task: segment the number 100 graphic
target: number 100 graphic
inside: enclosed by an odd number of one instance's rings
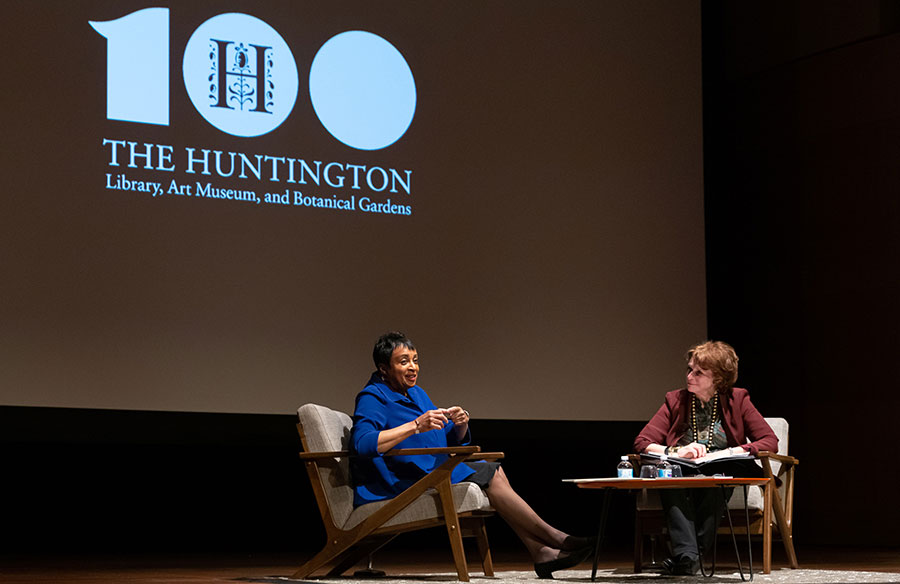
[[[282,124],[293,111],[299,88],[299,76],[293,54],[282,36],[266,22],[248,14],[226,13],[209,18],[194,31],[185,48],[182,67],[185,90],[199,114],[217,129],[235,136],[252,137],[267,134]],[[324,128],[339,141],[359,150],[375,150],[387,147],[403,136],[411,124],[416,108],[416,84],[405,58],[392,44],[376,34],[357,30],[337,34],[321,45],[309,69],[309,89],[312,106]],[[88,23],[107,40],[107,119],[168,126],[169,122],[169,8],[145,8],[112,21]]]

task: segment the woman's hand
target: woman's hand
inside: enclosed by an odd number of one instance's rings
[[[461,440],[465,437],[468,430],[469,416],[468,412],[460,406],[454,406],[445,410],[444,411],[448,417],[455,425],[454,429],[457,439]]]
[[[443,410],[447,417],[451,421],[456,425],[464,425],[469,423],[469,413],[460,406],[454,406],[448,409]]]
[[[443,428],[448,422],[448,414],[449,410],[439,409],[427,411],[415,419],[416,433],[421,433],[436,429]]]
[[[411,421],[396,427],[380,431],[378,435],[377,448],[378,452],[385,452],[395,447],[404,440],[412,435],[442,428],[448,423],[447,410],[441,409],[436,409],[427,411]]]
[[[675,456],[688,459],[701,458],[707,454],[707,447],[703,444],[694,442],[685,446],[678,448],[675,453]]]

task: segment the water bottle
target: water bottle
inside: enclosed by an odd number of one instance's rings
[[[668,457],[665,453],[660,456],[660,460],[656,467],[657,471],[657,478],[672,478],[672,473],[673,465],[667,461]]]
[[[618,478],[633,478],[633,466],[628,460],[628,456],[621,456],[621,462],[617,466],[617,474]]]

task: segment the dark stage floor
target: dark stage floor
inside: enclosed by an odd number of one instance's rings
[[[4,584],[60,583],[89,584],[129,583],[138,584],[233,584],[243,578],[261,578],[274,575],[289,576],[304,559],[306,554],[231,554],[91,555],[3,555],[0,567],[0,581]],[[900,549],[826,548],[802,548],[798,551],[801,567],[807,569],[846,570],[900,573]],[[453,572],[449,551],[394,549],[379,552],[374,567],[396,574]],[[517,551],[495,550],[495,571],[526,571],[532,569],[526,555]],[[631,569],[630,549],[606,550],[600,562],[600,568]],[[773,558],[773,570],[787,567],[783,557],[777,552]],[[724,566],[730,560],[726,557],[719,557]],[[473,576],[479,567],[470,565]]]

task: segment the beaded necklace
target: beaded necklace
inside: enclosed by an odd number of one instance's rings
[[[718,414],[718,392],[716,392],[713,397],[712,404],[712,412],[710,418],[707,436],[705,440],[701,440],[697,419],[696,405],[697,397],[692,394],[692,402],[691,406],[692,412],[692,428],[695,441],[706,445],[709,447],[712,443],[714,428]]]

